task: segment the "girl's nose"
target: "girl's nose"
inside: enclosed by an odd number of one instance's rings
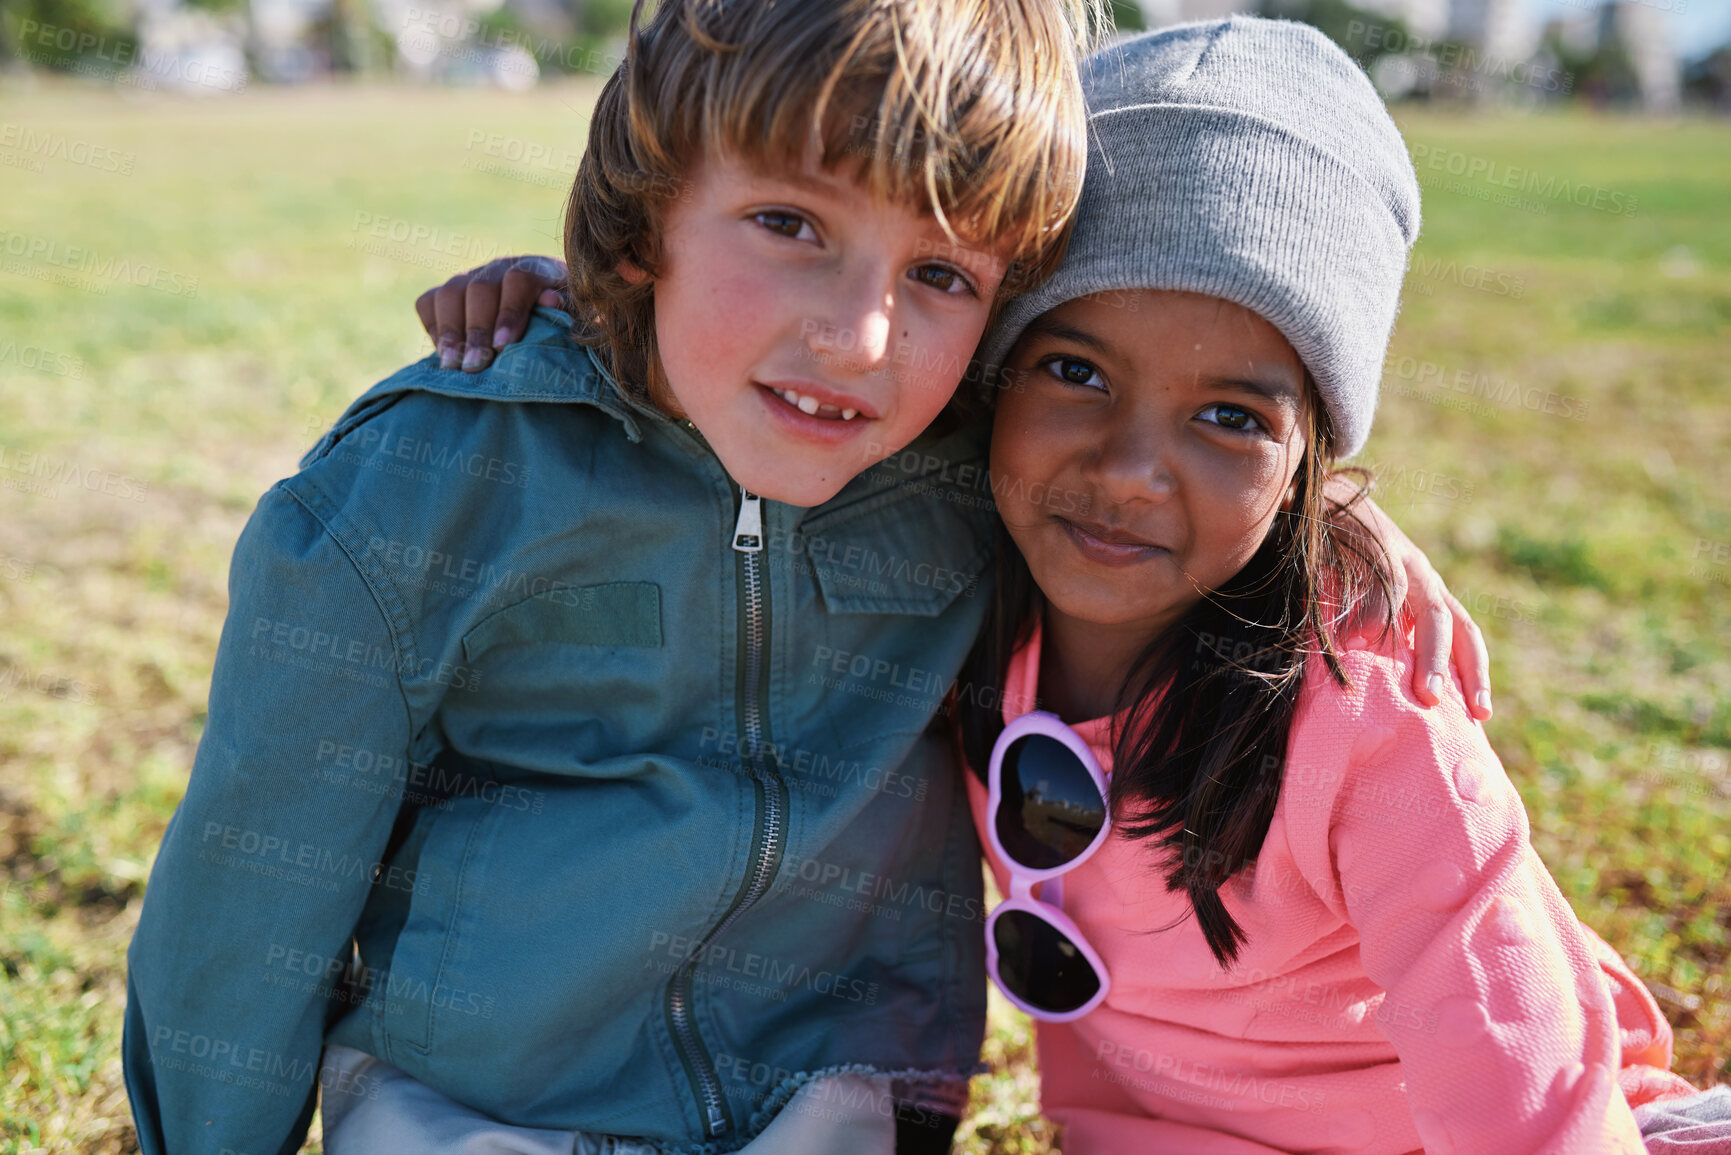
[[[1150,421],[1138,420],[1136,415],[1106,411],[1097,425],[1095,444],[1084,465],[1084,474],[1097,488],[1101,499],[1118,504],[1140,501],[1160,502],[1170,498],[1176,490],[1176,478],[1172,468],[1170,440]]]

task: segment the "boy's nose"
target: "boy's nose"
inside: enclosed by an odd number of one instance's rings
[[[888,361],[894,294],[880,287],[856,286],[838,289],[830,306],[822,315],[809,318],[802,324],[802,335],[811,354],[828,365],[845,372],[865,373],[881,369]]]

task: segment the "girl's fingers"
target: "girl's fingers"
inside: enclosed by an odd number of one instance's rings
[[[520,340],[527,326],[530,314],[538,298],[555,283],[539,272],[518,266],[510,270],[504,276],[496,322],[491,337],[492,346],[497,349]]]
[[[500,311],[501,289],[499,282],[472,278],[467,285],[464,302],[465,347],[462,354],[462,367],[465,372],[476,372],[486,367],[493,360],[492,333]]]
[[[434,290],[435,340],[440,358],[440,368],[453,369],[458,367],[464,342],[465,302],[466,288],[469,278],[468,274],[458,274]]]
[[[415,300],[415,308],[417,315],[430,339],[437,345],[436,318],[434,309],[435,289],[428,289]]]
[[[541,292],[537,300],[538,305],[552,308],[565,309],[566,305],[563,295],[559,290],[548,289]]]

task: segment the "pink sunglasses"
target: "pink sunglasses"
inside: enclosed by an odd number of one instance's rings
[[[1096,852],[1110,834],[1106,778],[1085,741],[1055,715],[1036,710],[1011,721],[995,743],[988,773],[991,848],[1010,873],[1010,896],[991,911],[986,927],[989,975],[1012,1003],[1036,1019],[1058,1022],[1076,1020],[1094,1009],[1108,994],[1110,980],[1102,960],[1062,909],[1062,878]],[[1042,884],[1042,898],[1032,896],[1036,884]]]

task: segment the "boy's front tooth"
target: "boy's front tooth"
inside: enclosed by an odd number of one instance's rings
[[[797,407],[804,413],[808,415],[815,415],[819,408],[819,402],[814,398],[803,396],[798,396],[797,403]]]
[[[843,420],[851,420],[856,416],[858,411],[853,409],[843,409],[841,412],[841,416]]]

